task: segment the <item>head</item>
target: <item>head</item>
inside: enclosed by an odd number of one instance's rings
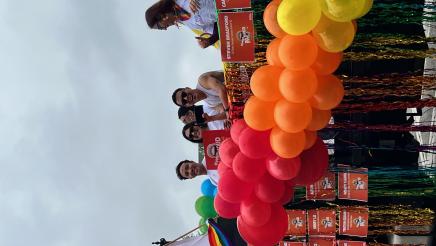
[[[180,180],[191,179],[196,177],[197,176],[206,174],[207,172],[205,168],[202,164],[197,163],[193,161],[188,160],[184,160],[179,163],[176,167],[176,172],[177,176]]]
[[[172,99],[175,104],[179,106],[188,107],[192,106],[197,102],[203,99],[202,97],[201,99],[200,91],[196,90],[197,89],[192,89],[188,87],[184,87],[186,88],[179,88],[174,91],[172,95]]]
[[[202,130],[208,129],[207,128],[205,124],[200,124],[196,122],[192,122],[188,124],[186,124],[183,128],[182,133],[185,139],[194,143],[200,143],[203,141],[202,134]]]
[[[174,9],[175,3],[173,0],[160,0],[154,4],[146,10],[145,14],[145,18],[147,23],[149,27],[153,29],[166,30],[170,26],[177,24],[178,17],[177,16]]]
[[[191,107],[180,107],[178,111],[178,118],[185,124],[187,124],[195,121],[196,120],[194,111],[194,107],[193,106]]]

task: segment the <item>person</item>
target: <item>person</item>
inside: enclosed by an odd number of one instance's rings
[[[178,27],[179,23],[188,27],[194,31],[201,31],[203,34],[196,38],[200,47],[206,48],[214,44],[219,38],[217,22],[217,14],[214,0],[159,0],[145,11],[145,19],[148,25],[152,29],[164,30],[173,25]]]
[[[217,185],[219,180],[219,176],[217,170],[208,170],[204,164],[192,161],[188,160],[182,160],[176,167],[176,171],[177,177],[181,180],[192,179],[198,176],[207,175],[211,181],[216,187]],[[203,158],[203,163],[204,163],[204,159]]]
[[[221,106],[221,112],[216,111],[215,109],[210,107],[206,105],[201,105],[199,106],[183,107],[179,107],[178,112],[178,117],[184,124],[188,124],[194,122],[202,123],[205,122],[210,130],[219,130],[231,127],[231,122],[226,119],[226,115],[224,111],[223,111]],[[201,116],[197,115],[197,111],[201,111]],[[198,110],[197,107],[201,107],[201,110]],[[197,118],[201,117],[201,119]]]
[[[182,130],[182,134],[185,139],[193,143],[201,143],[203,142],[202,133],[203,130],[209,130],[209,129],[205,123],[201,124],[194,121],[185,125]]]

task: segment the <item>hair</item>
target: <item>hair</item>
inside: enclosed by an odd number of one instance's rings
[[[179,120],[182,116],[186,115],[189,111],[194,111],[194,106],[189,107],[185,107],[181,106],[182,107],[179,107],[178,112],[178,116]]]
[[[203,141],[203,139],[199,139],[197,140],[191,139],[185,134],[186,130],[187,130],[195,126],[198,126],[202,128],[206,128],[207,126],[207,124],[205,123],[201,123],[201,124],[196,122],[192,122],[185,125],[182,130],[182,134],[185,139],[193,143],[202,143]]]
[[[163,15],[172,12],[175,4],[176,3],[172,0],[160,0],[154,4],[145,11],[145,19],[148,25],[151,29],[158,29],[157,27],[157,23],[162,19]]]
[[[181,174],[180,169],[183,163],[190,162],[189,160],[184,160],[180,162],[176,167],[176,171],[177,177],[181,180],[185,180],[188,178],[183,177]]]
[[[172,99],[174,103],[178,106],[183,107],[183,105],[179,105],[177,102],[176,98],[176,94],[180,91],[184,89],[185,88],[179,88],[175,90],[172,95]]]

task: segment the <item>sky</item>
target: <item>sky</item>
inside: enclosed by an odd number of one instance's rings
[[[150,0],[38,0],[0,0],[0,245],[17,246],[78,246],[147,245],[162,238],[172,239],[196,227],[200,218],[195,212],[194,200],[201,195],[200,185],[204,178],[191,181],[178,181],[174,169],[180,160],[197,158],[197,147],[183,139],[181,133],[182,123],[177,120],[177,108],[169,98],[176,87],[195,86],[198,77],[201,73],[222,68],[218,50],[211,48],[204,50],[198,47],[192,32],[187,28],[158,31],[148,29],[144,20],[144,10],[154,2]]]

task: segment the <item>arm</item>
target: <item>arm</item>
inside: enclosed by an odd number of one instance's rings
[[[199,44],[202,48],[206,48],[212,45],[219,40],[219,36],[217,23],[215,22],[214,24],[213,31],[212,35],[210,37],[206,38],[199,36],[201,37],[196,37],[197,40]]]
[[[198,83],[207,89],[211,89],[217,92],[225,111],[229,111],[229,106],[227,94],[227,91],[224,85],[224,73],[220,71],[212,71],[202,74],[199,78],[199,79]]]
[[[205,122],[209,122],[219,120],[223,120],[227,119],[226,113],[224,112],[222,113],[221,113],[214,115],[209,115],[206,113],[203,114],[203,118],[205,119]]]

